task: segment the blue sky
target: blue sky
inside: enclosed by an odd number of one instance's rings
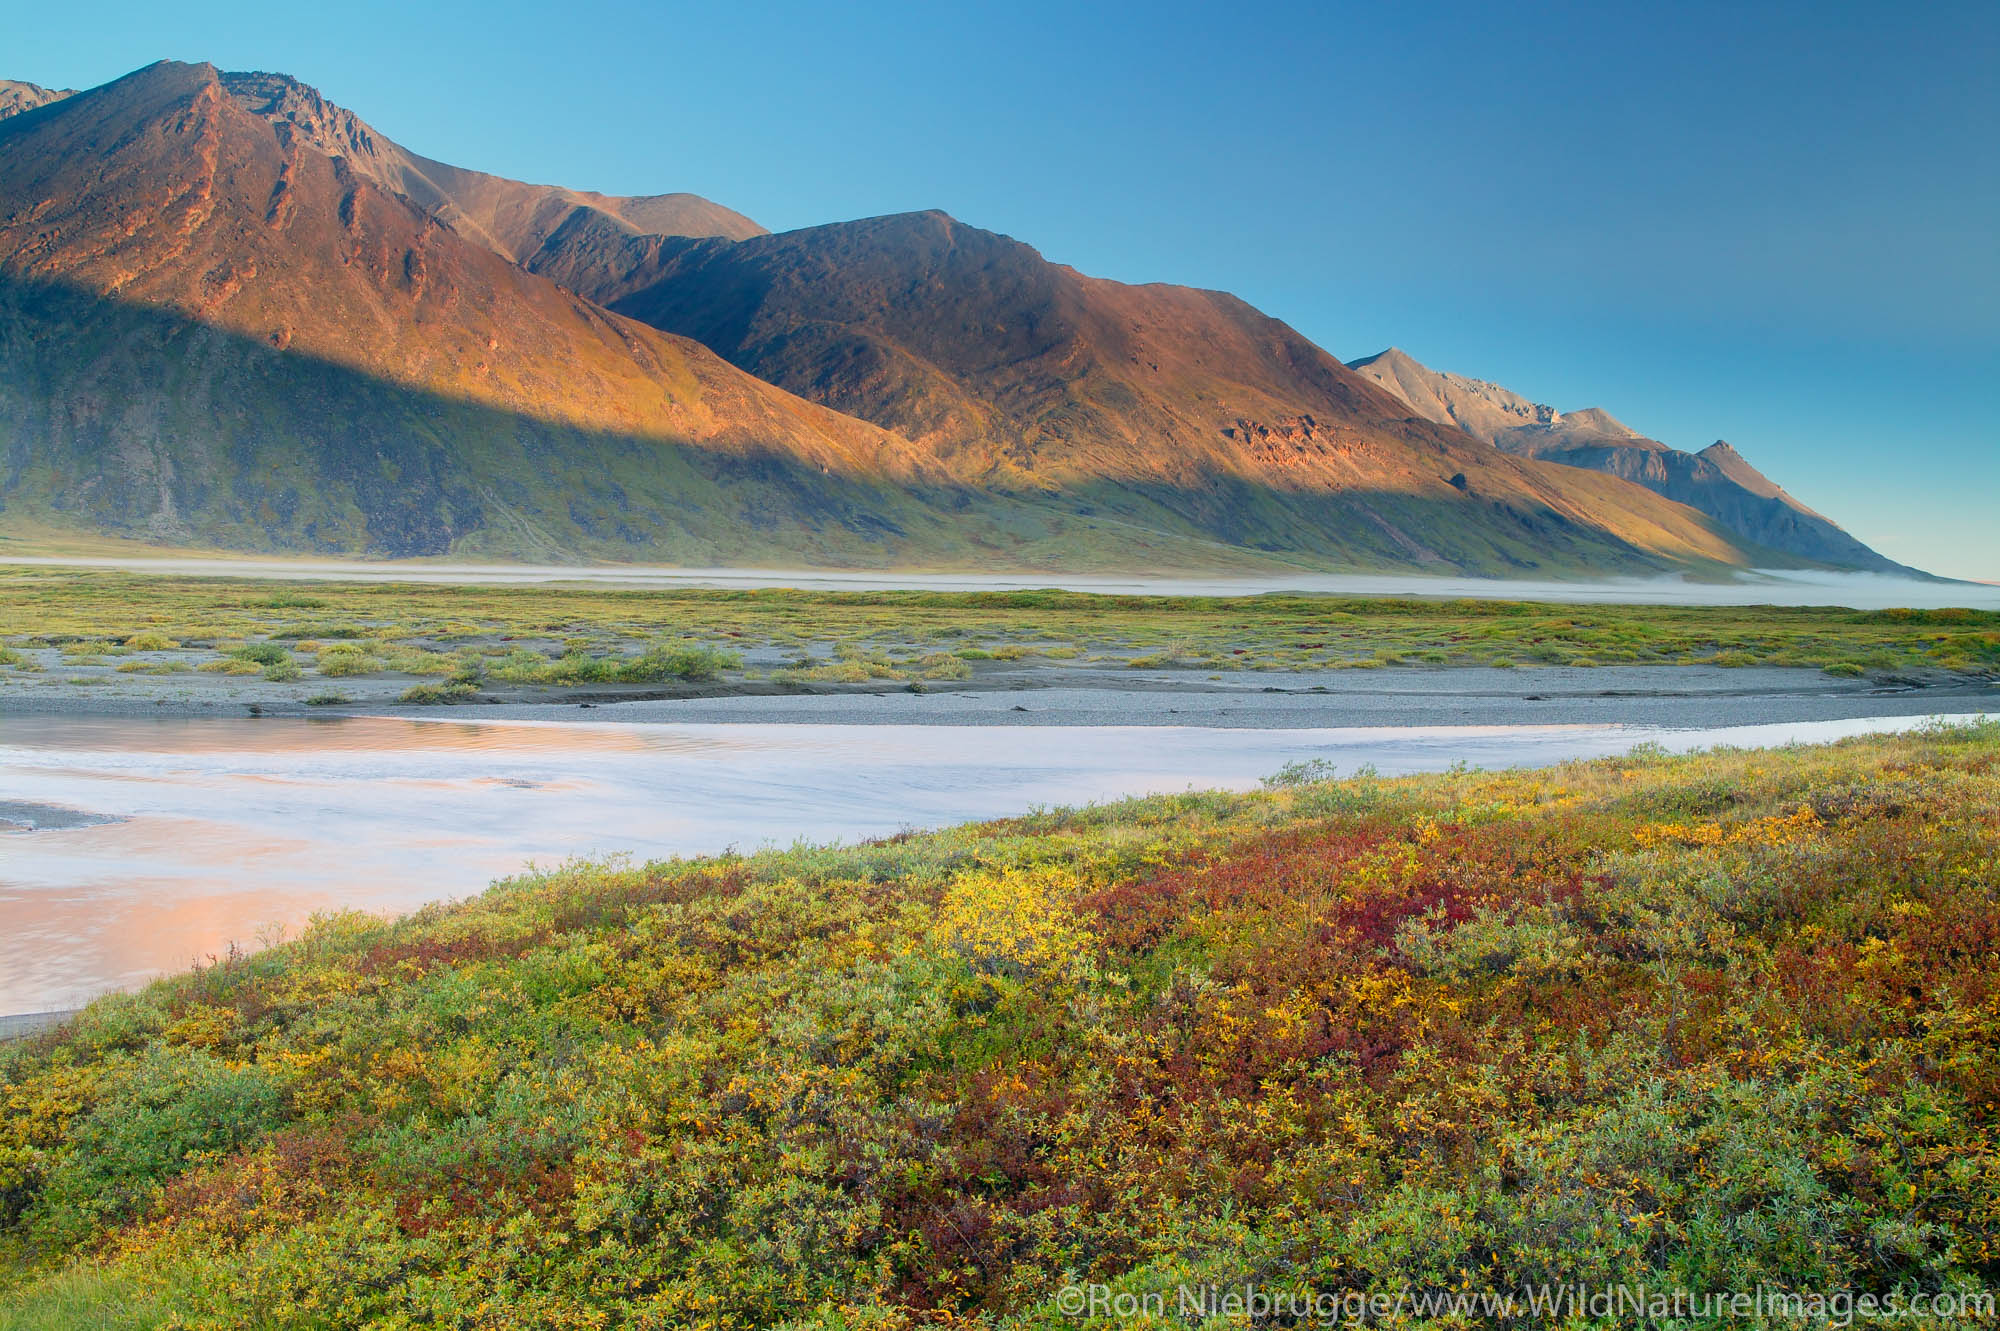
[[[1030,242],[1051,258],[1104,277],[1224,287],[1286,320],[1346,360],[1398,344],[1431,366],[1492,379],[1565,409],[1599,404],[1642,431],[1691,450],[1724,436],[1782,484],[1893,557],[1950,575],[2000,579],[2000,4],[1919,4],[1264,5],[1250,16],[1223,5],[493,3],[472,6],[345,5],[41,6],[9,17],[0,76],[86,87],[163,56],[296,74],[414,151],[501,174],[621,193],[694,190],[779,229],[930,206]]]

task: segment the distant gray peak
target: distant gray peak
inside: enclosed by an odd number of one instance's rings
[[[0,120],[73,96],[76,90],[70,89],[52,90],[30,82],[0,79]]]
[[[1549,404],[1536,403],[1494,382],[1430,369],[1397,347],[1348,363],[1348,367],[1371,379],[1408,404],[1419,416],[1443,424],[1455,425],[1475,437],[1492,444],[1501,432],[1528,426],[1555,426],[1565,419],[1564,414]]]
[[[1588,430],[1609,436],[1640,440],[1644,437],[1600,408],[1592,407],[1569,413],[1559,419],[1575,428]]]

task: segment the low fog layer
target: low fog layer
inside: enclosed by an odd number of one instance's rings
[[[1002,591],[1052,588],[1102,594],[1190,596],[1233,596],[1291,592],[1345,596],[1432,597],[1621,604],[1848,606],[1859,609],[1959,607],[2000,610],[2000,584],[1905,579],[1877,574],[1756,570],[1728,582],[1699,582],[1676,576],[1578,581],[1514,580],[1381,574],[1178,575],[1021,573],[1011,574],[654,567],[627,565],[594,567],[188,559],[0,557],[0,564],[118,569],[138,573],[307,580],[497,585],[552,583],[580,583],[627,588],[715,587],[744,589]]]

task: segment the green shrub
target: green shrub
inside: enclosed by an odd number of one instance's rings
[[[392,673],[423,675],[445,675],[455,668],[456,660],[453,656],[424,649],[404,646],[389,649],[384,658],[385,668]]]
[[[275,666],[292,660],[291,652],[286,647],[269,642],[244,644],[228,653],[231,657],[265,667]]]
[[[1275,773],[1262,779],[1262,785],[1267,789],[1280,789],[1293,788],[1338,779],[1338,766],[1330,760],[1320,758],[1288,762]]]
[[[1849,662],[1836,662],[1823,667],[1824,673],[1839,678],[1859,678],[1865,676],[1866,672],[1865,668],[1857,663]]]
[[[126,638],[123,645],[129,650],[138,651],[163,651],[176,649],[181,645],[177,641],[163,634],[148,631],[135,634]]]
[[[320,674],[329,678],[349,677],[376,673],[383,669],[384,662],[361,647],[350,645],[339,645],[323,649],[317,656],[315,667]]]
[[[401,703],[415,705],[445,705],[466,702],[476,699],[479,691],[475,685],[459,682],[446,682],[434,684],[419,684],[408,689],[398,698]]]
[[[490,677],[506,682],[523,683],[545,682],[551,664],[550,660],[541,654],[527,649],[515,648],[487,662],[487,670]]]
[[[694,682],[710,681],[718,677],[722,671],[741,667],[741,659],[738,654],[703,644],[658,645],[637,657],[619,662],[614,675],[620,682],[655,682],[673,679]]]
[[[71,1243],[100,1225],[137,1214],[149,1204],[162,1184],[213,1153],[231,1150],[259,1138],[279,1122],[281,1101],[277,1083],[255,1065],[232,1066],[200,1049],[153,1045],[136,1057],[114,1064],[96,1104],[70,1126],[63,1144],[46,1166],[45,1181],[29,1215],[30,1227],[48,1241]]]
[[[864,663],[848,661],[830,663],[809,668],[799,673],[803,678],[815,681],[856,684],[869,682],[876,677],[873,669]]]
[[[329,691],[316,694],[304,699],[307,706],[332,706],[349,704],[353,701],[349,696],[336,692]]]
[[[925,679],[932,680],[963,680],[972,676],[972,668],[968,662],[951,653],[933,653],[923,657],[916,663]]]
[[[223,658],[203,663],[196,668],[199,672],[223,674],[232,676],[261,674],[265,667],[261,666],[257,662],[230,657]]]
[[[564,685],[573,685],[611,682],[616,674],[612,658],[591,655],[583,651],[571,651],[550,663],[538,673],[531,676],[534,681]]]

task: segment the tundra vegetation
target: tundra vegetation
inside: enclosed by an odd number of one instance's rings
[[[2000,1275],[2000,726],[1985,723],[1809,748],[1633,756],[1535,771],[1338,780],[1295,766],[1254,794],[1187,793],[840,847],[648,864],[571,864],[398,920],[323,918],[297,939],[100,1001],[62,1027],[0,1051],[0,1325],[23,1327],[1057,1327],[1071,1280],[1142,1296],[1193,1284],[1410,1294],[1570,1283],[1901,1294],[1991,1290]]]
[[[1318,671],[1412,666],[1684,665],[1809,667],[1847,678],[1938,672],[2000,677],[2000,612],[1958,609],[1856,611],[1836,608],[1609,606],[1278,595],[1234,598],[1111,596],[1053,591],[982,593],[671,590],[274,582],[43,569],[0,570],[0,681],[81,665],[125,674],[236,673],[283,683],[372,676],[403,679],[413,701],[465,701],[486,692],[664,685],[730,688],[753,680],[780,687],[962,680],[1000,671],[1017,678],[1060,669]]]

